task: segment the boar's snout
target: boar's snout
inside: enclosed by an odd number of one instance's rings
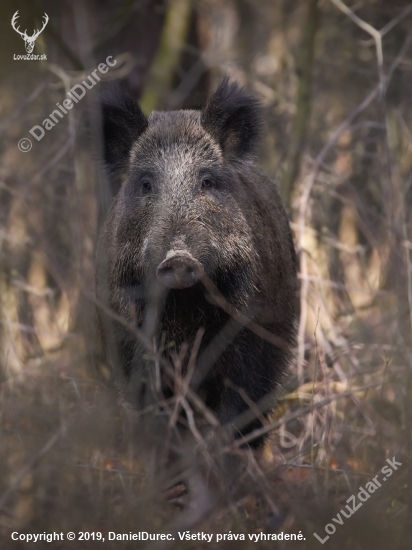
[[[192,287],[198,282],[201,277],[203,272],[203,268],[201,264],[187,252],[180,251],[166,256],[166,259],[161,262],[157,268],[156,274],[159,282],[168,288],[175,289],[184,289]]]

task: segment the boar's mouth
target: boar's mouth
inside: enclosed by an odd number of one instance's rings
[[[165,287],[171,289],[178,289],[180,290],[190,288],[197,284],[204,273],[204,269],[200,262],[191,256],[191,254],[185,251],[170,251],[162,262],[157,266],[156,274],[158,281]]]

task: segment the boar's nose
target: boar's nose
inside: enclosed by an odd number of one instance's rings
[[[179,253],[168,256],[159,265],[156,272],[158,280],[165,286],[172,289],[182,289],[189,288],[196,284],[204,271],[200,263],[189,254],[184,252]]]

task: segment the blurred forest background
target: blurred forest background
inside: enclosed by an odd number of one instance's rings
[[[402,466],[326,543],[330,548],[347,549],[411,548],[412,533],[412,414],[412,325],[412,3],[408,0],[105,0],[2,1],[0,105],[0,534],[1,548],[26,548],[26,544],[10,541],[10,532],[129,531],[173,532],[177,530],[248,533],[285,531],[305,534],[305,542],[275,542],[278,548],[320,548],[313,531],[325,538],[324,526],[346,505],[346,499],[379,472],[387,459],[395,456]],[[188,451],[189,489],[180,487],[176,471],[160,475],[154,469],[156,451],[117,403],[107,384],[95,338],[94,257],[98,229],[114,192],[95,157],[100,147],[100,122],[97,109],[98,85],[80,102],[26,154],[16,146],[34,124],[40,124],[73,85],[82,81],[109,55],[118,60],[106,79],[120,79],[147,112],[153,109],[200,108],[225,73],[252,90],[265,107],[266,130],[260,157],[264,168],[278,184],[289,212],[300,262],[301,302],[298,349],[290,380],[272,422],[275,431],[261,455],[238,449],[207,449],[202,442]],[[47,55],[47,61],[13,61],[13,54],[25,54],[24,42],[9,23],[18,9],[20,29],[39,29],[44,11],[50,18],[32,53]],[[225,455],[235,455],[239,463],[236,479],[223,475]],[[96,548],[97,542],[52,543],[54,548]],[[273,547],[273,543],[247,543],[221,542],[219,547]],[[105,548],[126,548],[135,543],[105,542]],[[173,547],[203,548],[202,543],[177,543]]]

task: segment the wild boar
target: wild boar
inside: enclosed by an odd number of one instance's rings
[[[262,415],[267,416],[275,406],[274,391],[281,383],[293,355],[298,308],[297,287],[297,264],[289,223],[275,184],[261,170],[255,160],[262,124],[261,108],[257,100],[237,84],[225,78],[203,111],[187,110],[151,113],[147,118],[136,102],[122,92],[102,100],[105,163],[110,172],[124,175],[123,183],[114,200],[100,236],[97,257],[97,298],[103,306],[100,310],[101,325],[109,364],[116,384],[133,407],[142,407],[155,366],[143,344],[126,325],[130,323],[158,347],[163,346],[167,359],[184,345],[191,349],[198,333],[202,335],[190,387],[216,415],[222,425],[228,425],[237,438],[261,426]],[[163,394],[171,395],[174,387],[161,373]],[[261,436],[250,444],[257,447],[263,441]],[[187,369],[187,357],[182,368]]]

